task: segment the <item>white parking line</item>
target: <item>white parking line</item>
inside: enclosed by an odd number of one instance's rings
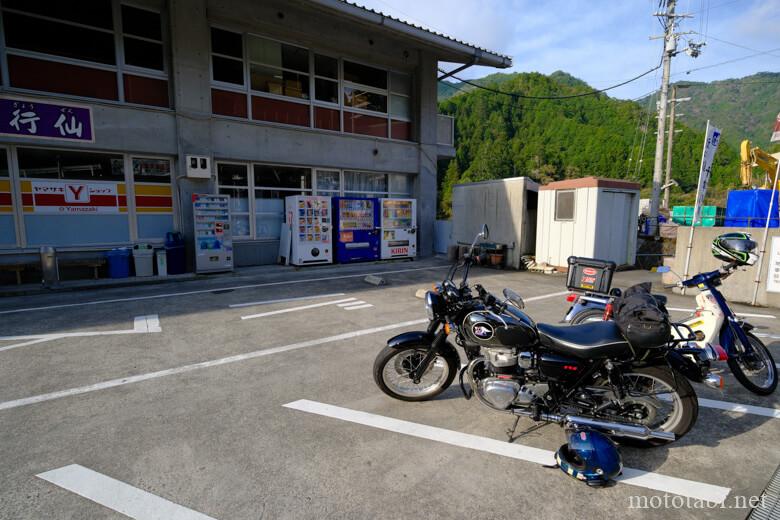
[[[241,316],[241,320],[246,320],[293,312],[337,304],[344,302],[354,301],[357,299],[352,297],[343,299],[320,303],[283,309],[250,315],[245,316]]]
[[[451,445],[485,452],[538,464],[554,464],[554,452],[460,432],[387,417],[307,400],[299,400],[283,405],[288,408],[416,437]],[[722,504],[730,492],[730,488],[624,467],[623,474],[616,479],[628,484],[672,494],[685,496],[718,504]]]
[[[18,344],[7,345],[0,347],[1,352],[35,344],[64,338],[75,337],[84,337],[148,333],[158,333],[162,331],[159,321],[159,315],[135,316],[133,329],[108,331],[93,331],[62,333],[54,333],[34,335],[4,336],[0,336],[0,341],[11,341],[28,340]]]
[[[448,268],[450,266],[433,266],[427,267],[375,272],[304,279],[299,279],[275,282],[270,282],[237,286],[219,287],[189,291],[133,297],[98,300],[66,304],[49,305],[45,306],[1,310],[0,315],[7,314],[83,306],[100,305],[114,303],[155,299],[211,293],[218,291],[227,291],[248,289],[293,284],[298,284],[322,281],[364,277],[371,274],[376,275],[382,275]]]
[[[366,304],[364,305],[359,305],[347,307],[344,307],[344,310],[350,311],[353,310],[363,309],[373,307],[373,305],[371,304]]]
[[[550,293],[542,295],[527,298],[523,298],[523,302],[530,302],[539,300],[546,299],[553,297],[561,296],[570,294],[570,291],[562,291],[560,292]]]
[[[780,409],[755,406],[753,405],[746,405],[702,398],[698,398],[700,406],[728,411],[757,415],[780,419]]]
[[[236,304],[232,304],[227,307],[232,308],[240,308],[244,307],[264,305],[282,303],[305,300],[326,298],[331,297],[344,296],[346,293],[332,293],[330,294],[325,294],[281,299],[260,301]]]
[[[10,401],[0,402],[0,410],[11,409],[28,405],[97,391],[189,372],[201,369],[233,363],[279,353],[321,345],[385,331],[427,323],[428,319],[418,319],[344,333],[332,336],[307,341],[245,353],[153,372],[104,381],[95,384],[72,388]]]
[[[738,316],[744,317],[761,318],[772,319],[776,319],[776,315],[760,314],[746,313],[738,312],[734,312]],[[671,307],[667,307],[667,311],[675,311],[682,312],[691,313],[695,311],[695,309],[681,308]]]
[[[365,304],[366,302],[361,300],[357,300],[353,298],[354,301],[345,303],[340,303],[336,305],[339,307],[348,307],[346,306]]]
[[[79,465],[74,464],[36,475],[37,477],[131,518],[141,520],[215,520],[214,518],[180,505]]]

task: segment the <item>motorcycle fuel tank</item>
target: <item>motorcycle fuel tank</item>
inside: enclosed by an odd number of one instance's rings
[[[489,310],[477,310],[468,314],[463,321],[463,329],[467,339],[475,344],[486,347],[523,347],[535,343],[537,336],[529,318],[527,321],[514,314],[504,313],[498,314]]]

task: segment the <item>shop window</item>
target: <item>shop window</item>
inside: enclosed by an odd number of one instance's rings
[[[297,190],[296,194],[311,189],[311,170],[307,168],[288,167],[265,165],[254,165],[254,184],[256,188],[277,188]]]
[[[233,236],[237,238],[249,238],[251,235],[250,220],[249,197],[249,179],[246,165],[234,164],[218,163],[217,168],[217,177],[219,188],[219,194],[228,195],[231,197],[230,209],[231,209],[231,219]]]
[[[337,170],[332,171],[326,170],[318,170],[316,173],[317,191],[317,195],[334,196],[339,196],[341,191],[340,178],[340,172]]]
[[[97,244],[126,243],[130,240],[127,197],[123,155],[30,148],[17,148],[26,240],[29,246],[47,245],[70,246]]]
[[[0,247],[16,246],[16,235],[13,211],[13,205],[11,185],[8,168],[7,154],[5,149],[0,149]]]
[[[265,165],[254,165],[255,209],[255,239],[278,239],[282,222],[284,218],[284,200],[286,196],[305,194],[311,194],[311,169],[305,168]]]
[[[397,197],[409,197],[413,192],[414,177],[402,174],[388,174],[388,185],[390,196]]]
[[[387,89],[387,71],[369,66],[356,63],[344,60],[344,80],[349,82],[376,88],[379,89]]]
[[[555,220],[569,221],[574,220],[575,202],[575,190],[556,190],[555,207]]]
[[[387,174],[383,174],[370,172],[344,171],[344,191],[346,195],[355,194],[359,194],[367,196],[386,196],[388,192],[388,183]]]
[[[98,63],[115,65],[114,37],[113,32],[72,25],[67,23],[23,15],[18,13],[5,11],[3,15],[4,28],[6,37],[6,44],[8,48],[37,52]]]
[[[244,85],[244,73],[243,52],[242,35],[239,33],[235,33],[212,27],[211,32],[212,62],[212,80],[239,85]]]
[[[167,159],[133,157],[131,161],[133,174],[137,228],[138,239],[161,239],[165,237],[166,233],[173,230],[173,195],[171,183],[171,162]]]

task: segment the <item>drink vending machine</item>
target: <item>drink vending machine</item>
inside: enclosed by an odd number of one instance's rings
[[[337,261],[342,263],[375,260],[380,258],[378,229],[379,225],[378,198],[333,197],[333,205],[336,257]]]
[[[333,254],[332,231],[331,198],[326,196],[288,196],[285,200],[285,222],[283,226],[282,239],[283,246],[290,256],[283,254],[279,256],[287,256],[289,263],[295,265],[308,265],[332,263]],[[285,244],[289,239],[289,247]]]
[[[210,272],[233,271],[233,249],[230,212],[230,197],[226,195],[200,194],[192,194],[194,222],[196,272]]]
[[[416,235],[416,199],[402,199],[384,198],[380,200],[381,208],[381,218],[380,222],[381,238],[381,259],[416,257]]]

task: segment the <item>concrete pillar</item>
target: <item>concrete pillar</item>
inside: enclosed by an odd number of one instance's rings
[[[180,222],[187,246],[188,265],[194,269],[194,242],[191,198],[193,193],[212,193],[214,188],[214,181],[205,179],[187,179],[185,155],[212,156],[211,141],[211,100],[209,72],[210,68],[210,31],[207,14],[207,0],[168,0],[171,42],[173,94],[174,106],[176,113],[177,151],[177,183],[180,206]]]
[[[422,53],[420,57],[420,65],[418,71],[418,134],[420,139],[419,150],[419,171],[415,188],[415,195],[418,201],[418,252],[421,257],[434,255],[434,229],[437,207],[437,147],[436,143],[437,131],[436,127],[438,110],[437,91],[437,60],[430,54]]]

